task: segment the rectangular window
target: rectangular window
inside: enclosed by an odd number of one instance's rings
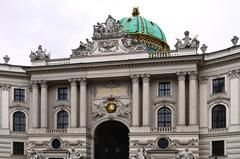
[[[212,141],[212,156],[224,156],[224,141]]]
[[[17,88],[15,88],[14,91],[14,101],[19,102],[24,102],[25,100],[25,89]]]
[[[24,155],[24,142],[13,142],[13,155]]]
[[[58,90],[58,100],[68,100],[68,88],[66,87],[59,87]]]
[[[213,79],[212,85],[213,83],[213,93],[220,93],[225,91],[225,79],[223,78],[219,78],[217,79]]]
[[[158,89],[159,90],[158,95],[161,96],[170,96],[170,92],[171,88],[170,86],[170,82],[159,82]]]

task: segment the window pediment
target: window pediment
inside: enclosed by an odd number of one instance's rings
[[[167,103],[170,104],[174,104],[177,102],[175,100],[169,97],[166,97],[162,98],[156,98],[153,103],[155,105],[161,105],[159,104],[163,105],[166,105]]]

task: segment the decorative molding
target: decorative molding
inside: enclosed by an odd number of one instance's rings
[[[10,85],[10,84],[1,83],[0,86],[1,86],[1,90],[4,91],[9,91],[11,86]]]
[[[240,71],[238,70],[233,70],[228,73],[228,74],[230,78],[230,79],[234,79],[239,78],[239,73]]]
[[[150,74],[142,74],[141,77],[142,77],[142,81],[145,82],[149,82],[150,80]]]
[[[39,81],[41,88],[47,88],[48,87],[47,82],[46,80],[42,80],[40,81]]]
[[[72,78],[67,81],[69,81],[71,86],[77,86],[77,82],[76,84],[77,79],[76,78]]]
[[[198,72],[196,71],[190,71],[189,73],[188,71],[189,79],[190,80],[197,80],[198,74]]]
[[[199,79],[199,84],[202,85],[204,84],[208,84],[208,77],[206,76],[200,76]]]
[[[136,74],[130,76],[132,80],[132,83],[138,83],[139,81],[139,79],[140,75]]]
[[[87,84],[86,78],[79,78],[78,80],[80,84],[80,86],[86,86]]]
[[[179,80],[184,80],[185,82],[187,72],[177,72],[178,80],[181,81]]]
[[[153,104],[155,105],[159,105],[160,104],[164,106],[168,104],[168,103],[173,104],[177,103],[176,102],[175,100],[171,98],[166,97],[164,98],[158,98],[154,100]]]
[[[220,104],[222,101],[230,101],[230,97],[228,97],[227,98],[226,93],[222,93],[217,95],[211,96],[211,98],[206,102],[209,104],[213,102],[216,103]]]

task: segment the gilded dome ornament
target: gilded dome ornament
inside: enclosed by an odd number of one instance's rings
[[[139,16],[140,15],[139,8],[138,7],[134,7],[133,9],[132,16]]]
[[[116,112],[117,108],[116,102],[114,97],[112,96],[111,95],[108,99],[108,103],[106,107],[106,109],[108,113],[112,113]]]

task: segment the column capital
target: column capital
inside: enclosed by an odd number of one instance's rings
[[[0,86],[1,86],[1,90],[8,91],[10,90],[10,85],[9,84],[1,83]]]
[[[134,74],[130,76],[132,80],[133,83],[138,83],[139,81],[139,77],[141,77],[137,74]]]
[[[78,80],[74,78],[72,78],[67,81],[69,81],[71,86],[76,86],[77,85],[76,81]]]
[[[189,73],[188,71],[189,79],[190,80],[197,80],[198,72],[196,71],[190,71]]]
[[[47,88],[47,81],[46,80],[43,80],[39,81],[41,88]]]
[[[78,78],[78,80],[80,84],[80,86],[86,86],[87,83],[86,78]]]
[[[149,82],[150,78],[150,74],[142,74],[141,77],[142,77],[142,81],[145,82]]]
[[[206,76],[201,76],[200,75],[199,80],[200,85],[207,84],[208,82],[208,77]]]
[[[177,72],[178,80],[181,81],[179,80],[184,80],[185,82],[185,78],[187,77],[185,77],[187,73],[188,72]]]
[[[228,74],[230,78],[230,79],[234,79],[239,78],[239,73],[240,71],[238,70],[233,70],[228,73]]]

